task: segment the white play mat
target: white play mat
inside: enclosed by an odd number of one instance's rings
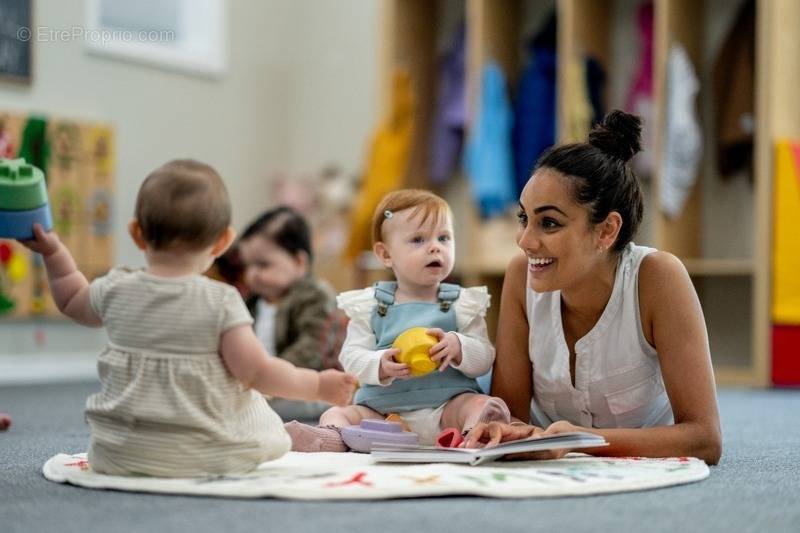
[[[250,498],[276,498],[306,500],[379,499],[457,495],[483,496],[497,498],[520,498],[573,496],[643,490],[695,482],[707,478],[710,470],[705,463],[695,458],[648,459],[644,458],[603,458],[574,454],[557,461],[496,462],[475,467],[451,464],[382,464],[372,462],[369,455],[353,453],[301,453],[291,452],[280,459],[262,464],[256,471],[242,475],[189,479],[108,476],[92,472],[84,454],[59,454],[48,460],[43,467],[43,474],[49,480],[88,488],[138,492]]]

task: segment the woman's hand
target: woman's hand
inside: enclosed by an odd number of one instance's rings
[[[492,446],[502,442],[530,437],[537,437],[585,430],[566,421],[559,421],[552,424],[545,430],[532,425],[520,425],[519,423],[512,425],[495,422],[478,424],[468,434],[464,444],[464,448],[476,448]],[[508,455],[503,458],[509,460],[549,460],[560,459],[571,451],[568,449],[534,452],[528,452]]]
[[[462,358],[462,350],[461,343],[457,335],[453,332],[449,332],[445,333],[442,329],[436,328],[431,328],[426,331],[427,334],[436,338],[439,342],[431,347],[429,353],[431,360],[438,364],[440,372],[445,370],[451,363],[457,365],[461,364]]]
[[[491,422],[489,423],[479,423],[470,430],[466,437],[463,446],[465,448],[480,448],[493,446],[501,442],[526,438],[542,433],[542,429],[531,425],[518,423],[513,425],[499,422]]]
[[[506,457],[507,459],[518,460],[552,460],[561,458],[571,451],[570,449],[560,449],[558,450],[553,450],[537,452],[533,452],[518,454],[514,454]],[[585,429],[574,425],[566,421],[561,420],[553,423],[539,435],[543,437],[545,436],[580,431],[584,431]]]

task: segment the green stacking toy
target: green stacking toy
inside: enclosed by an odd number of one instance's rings
[[[0,159],[0,238],[5,238],[25,240],[33,238],[33,224],[39,222],[46,231],[52,229],[52,216],[50,210],[45,179],[42,171],[35,166],[27,164],[25,160],[21,159]]]

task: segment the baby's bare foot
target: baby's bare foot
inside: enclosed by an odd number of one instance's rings
[[[320,427],[303,424],[297,421],[292,421],[284,425],[292,440],[292,451],[305,452],[345,452],[349,449],[344,443],[341,437],[341,429],[334,426],[324,426]]]

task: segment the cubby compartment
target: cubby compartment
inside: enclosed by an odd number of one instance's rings
[[[634,241],[676,254],[683,261],[698,290],[705,311],[715,372],[720,383],[766,385],[769,378],[770,237],[772,164],[774,141],[779,137],[800,137],[800,111],[795,101],[800,77],[794,63],[800,54],[800,43],[790,22],[800,18],[800,3],[789,0],[756,0],[755,29],[745,43],[755,48],[753,122],[758,125],[753,138],[753,162],[751,170],[722,181],[715,156],[714,66],[721,47],[745,0],[652,0],[652,46],[649,57],[652,80],[652,114],[644,120],[645,148],[652,160],[649,175],[639,172],[645,198],[645,218]],[[527,60],[529,39],[556,13],[557,142],[579,140],[570,136],[587,111],[570,104],[577,66],[590,56],[600,64],[605,75],[602,99],[604,112],[616,108],[632,111],[628,97],[634,80],[643,71],[642,8],[646,0],[442,0],[431,2],[416,0],[388,0],[388,67],[406,64],[414,78],[421,104],[416,112],[420,118],[408,184],[428,186],[420,169],[427,155],[430,120],[436,85],[436,60],[456,22],[463,20],[466,34],[467,136],[479,111],[481,69],[491,60],[501,65],[512,99]],[[457,278],[466,284],[487,284],[495,298],[494,314],[488,317],[493,330],[503,274],[510,259],[520,252],[513,241],[517,229],[512,208],[505,216],[479,218],[466,177],[458,174],[439,189],[455,207],[457,234]],[[700,84],[693,109],[699,128],[701,149],[696,178],[681,209],[669,217],[662,207],[666,135],[670,114],[668,107],[669,54],[675,44],[681,44]]]

